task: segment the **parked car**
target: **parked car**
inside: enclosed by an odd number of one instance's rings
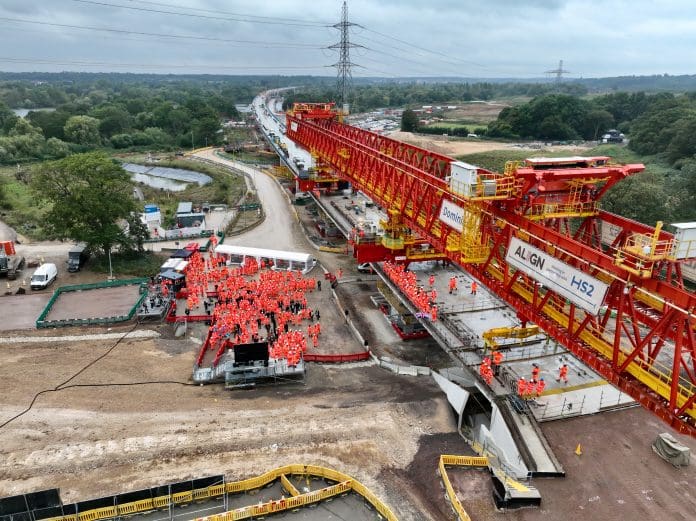
[[[37,290],[44,289],[51,285],[57,278],[57,268],[55,264],[51,263],[46,263],[38,267],[32,276],[30,282],[30,286],[32,290]]]

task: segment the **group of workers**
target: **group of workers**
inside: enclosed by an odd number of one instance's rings
[[[517,382],[517,394],[524,399],[530,399],[534,397],[540,397],[546,389],[546,383],[544,378],[540,376],[541,370],[536,363],[532,364],[531,378],[528,380],[521,376]],[[489,387],[492,384],[493,378],[499,374],[499,370],[504,358],[503,354],[498,350],[493,352],[491,357],[484,357],[479,367],[479,374]],[[567,364],[563,363],[559,369],[559,373],[556,379],[557,382],[563,381],[564,383],[568,383],[568,374],[569,368]]]
[[[420,313],[429,318],[432,322],[437,320],[437,306],[433,303],[437,295],[436,290],[427,291],[420,287],[415,273],[411,271],[407,271],[404,265],[386,261],[383,265],[383,270],[388,277],[408,298],[418,309]]]
[[[195,310],[202,301],[211,325],[206,348],[215,351],[213,366],[217,365],[226,351],[235,345],[265,341],[269,343],[269,354],[273,359],[285,358],[289,365],[296,365],[307,348],[307,339],[311,337],[314,348],[318,347],[321,330],[319,324],[312,321],[319,319],[319,313],[311,310],[307,305],[306,293],[316,289],[316,279],[303,277],[300,272],[270,270],[271,265],[248,257],[240,267],[228,267],[223,256],[210,253],[207,257],[196,251],[190,258],[186,270],[186,311]],[[310,321],[307,336],[301,331],[303,321]],[[202,364],[205,349],[200,352],[198,364]]]

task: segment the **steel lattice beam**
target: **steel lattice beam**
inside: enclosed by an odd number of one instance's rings
[[[649,233],[651,228],[605,212],[586,218],[573,237],[567,223],[535,221],[525,218],[523,198],[500,201],[471,201],[450,192],[447,180],[452,159],[323,117],[315,120],[307,115],[288,113],[288,136],[305,147],[385,209],[398,211],[401,221],[485,284],[489,289],[515,309],[522,319],[533,322],[607,380],[631,396],[677,430],[696,437],[696,364],[696,296],[679,286],[658,278],[639,278],[616,263],[614,258],[600,248],[596,220],[600,218],[635,233]],[[611,286],[605,300],[607,312],[597,317],[574,306],[547,288],[541,289],[532,278],[508,266],[505,257],[509,241],[515,235],[523,235],[533,245],[581,271],[604,280]],[[466,263],[460,251],[448,249],[448,238],[454,231],[438,219],[444,199],[464,207],[474,205],[483,216],[481,232],[491,248],[486,261],[475,264]],[[600,174],[612,184],[641,169],[641,165],[614,166],[581,173],[577,170],[567,173],[568,178]],[[522,170],[520,188],[524,190],[543,180]],[[566,174],[561,171],[548,186]]]

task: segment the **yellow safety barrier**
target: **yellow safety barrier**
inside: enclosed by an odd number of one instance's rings
[[[219,521],[232,521],[297,508],[352,491],[358,493],[366,500],[388,521],[399,521],[393,512],[362,484],[345,474],[335,470],[318,466],[294,464],[274,469],[259,476],[222,485],[214,485],[201,489],[127,503],[121,505],[90,510],[77,514],[54,517],[42,521],[95,521],[154,510],[167,508],[171,505],[182,505],[197,500],[219,497],[226,493],[238,493],[258,489],[280,478],[282,485],[293,494],[292,498],[275,500],[262,504],[245,507],[221,514],[199,519]],[[332,481],[337,484],[301,495],[285,475],[297,475],[318,477]]]
[[[457,497],[453,487],[452,486],[446,471],[445,464],[441,455],[439,463],[439,468],[442,479],[445,486],[446,492],[452,506],[460,521],[471,521],[470,517]]]
[[[193,500],[193,491],[184,492],[172,494],[172,500],[173,504],[177,504],[178,505],[191,503]]]
[[[300,493],[294,485],[290,481],[286,476],[287,475],[281,475],[281,482],[283,487],[287,492],[293,496],[298,496],[301,494]]]
[[[327,499],[346,492],[350,492],[352,488],[351,481],[345,481],[319,490],[313,491],[294,497],[287,499],[271,500],[265,503],[244,507],[231,511],[202,518],[197,518],[197,521],[231,521],[251,518],[257,516],[267,514],[271,514],[301,507]]]
[[[489,463],[488,457],[482,456],[462,456],[446,455],[442,455],[441,459],[445,465],[460,466],[464,466],[487,467]]]
[[[489,460],[486,456],[469,456],[441,455],[439,462],[439,469],[448,497],[453,508],[458,516],[460,521],[471,521],[470,517],[457,497],[446,470],[446,466],[460,466],[480,468],[488,467],[499,480],[506,485],[519,491],[524,492],[530,491],[528,487],[522,483],[508,476],[502,469],[490,467]],[[484,453],[484,448],[475,441],[472,446],[477,453]]]

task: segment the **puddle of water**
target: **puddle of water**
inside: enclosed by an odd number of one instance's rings
[[[177,181],[166,178],[154,176],[148,174],[132,173],[131,178],[136,182],[145,184],[150,187],[158,189],[162,189],[175,192],[183,191],[188,187],[188,183]]]
[[[211,182],[212,178],[204,174],[189,170],[147,166],[127,163],[123,163],[123,168],[131,174],[131,178],[137,182],[141,182],[151,187],[161,189],[172,191],[181,191],[185,190],[189,183],[195,183],[202,186]]]

